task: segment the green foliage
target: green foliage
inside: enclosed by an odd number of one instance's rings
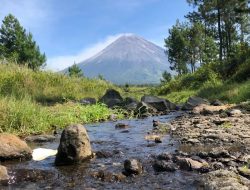
[[[40,51],[39,47],[33,39],[33,37],[31,33],[26,33],[26,30],[22,27],[17,19],[13,15],[9,14],[4,19],[0,29],[0,56],[3,57],[7,58],[9,60],[22,65],[27,64],[29,68],[35,70],[42,66],[43,66],[46,61],[46,57],[45,54],[41,54]]]
[[[8,65],[0,64],[0,95],[5,96],[12,96],[18,99],[21,99],[25,97],[29,97],[33,100],[43,103],[49,103],[64,102],[68,100],[79,100],[85,97],[89,97],[100,98],[108,88],[117,88],[111,84],[101,80],[96,79],[80,78],[71,77],[61,74],[57,74],[49,72],[45,72],[39,71],[35,72],[25,67],[19,67],[14,64]]]
[[[68,68],[69,76],[74,77],[83,77],[83,74],[81,69],[74,63],[71,67]]]
[[[164,71],[162,75],[161,83],[165,83],[170,82],[172,78],[171,74],[166,71]]]
[[[110,115],[113,114],[113,111],[109,110],[106,106],[99,104],[88,106],[83,106],[79,104],[74,103],[58,104],[54,106],[46,107],[40,105],[34,102],[27,98],[21,99],[23,100],[18,100],[12,97],[0,98],[0,132],[5,132],[14,133],[19,135],[36,134],[46,133],[50,132],[53,128],[53,126],[57,126],[59,128],[63,128],[70,124],[79,123],[85,123],[96,122],[102,120],[107,120]]]

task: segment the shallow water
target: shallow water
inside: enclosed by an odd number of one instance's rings
[[[92,148],[94,152],[99,151],[109,152],[112,157],[104,158],[97,158],[83,164],[75,166],[54,167],[54,161],[55,157],[51,157],[41,161],[10,162],[4,164],[8,168],[11,178],[8,186],[2,186],[0,189],[87,189],[91,188],[98,189],[181,189],[195,189],[194,181],[198,174],[187,172],[177,171],[173,173],[168,172],[156,173],[152,167],[152,161],[155,155],[165,152],[174,152],[179,145],[168,135],[164,136],[163,143],[157,144],[152,141],[145,140],[145,135],[152,130],[152,119],[167,122],[174,118],[181,113],[173,113],[166,116],[152,117],[144,119],[126,120],[115,122],[109,122],[86,125],[87,130],[91,141]],[[120,182],[97,179],[93,177],[92,173],[101,170],[113,173],[121,173],[123,170],[123,164],[124,160],[130,158],[135,158],[140,160],[144,166],[144,170],[143,174],[135,177],[127,177],[124,181]],[[42,148],[57,149],[59,142],[60,134],[54,143],[35,144],[29,144],[33,148]],[[132,127],[124,130],[115,129],[116,123],[125,123]]]

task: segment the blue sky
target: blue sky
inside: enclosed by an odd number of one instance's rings
[[[76,62],[82,61],[97,53],[111,43],[121,35],[125,33],[134,33],[163,47],[164,41],[168,34],[168,29],[175,23],[176,19],[183,20],[185,14],[192,10],[192,7],[189,7],[185,0],[70,0],[0,0],[0,19],[2,20],[4,16],[10,13],[14,14],[25,28],[33,34],[35,39],[40,47],[41,51],[46,53],[47,57],[47,68],[51,70],[60,70]]]

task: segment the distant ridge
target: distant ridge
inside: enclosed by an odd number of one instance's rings
[[[164,49],[140,37],[133,34],[125,34],[119,38],[100,52],[94,56],[84,61],[79,63],[78,66],[82,69],[85,76],[92,78],[101,75],[107,80],[112,82],[116,84],[156,84],[160,83],[160,79],[164,71],[171,72],[169,68],[169,63],[166,54],[164,53]]]

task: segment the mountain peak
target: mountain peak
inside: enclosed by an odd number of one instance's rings
[[[101,75],[106,79],[114,83],[119,84],[154,84],[159,83],[163,72],[167,70],[167,71],[171,72],[169,69],[169,65],[167,57],[164,52],[164,49],[146,40],[141,37],[130,33],[122,35],[116,40],[96,55],[87,60],[80,63],[78,65],[83,71],[84,75],[91,78]]]

